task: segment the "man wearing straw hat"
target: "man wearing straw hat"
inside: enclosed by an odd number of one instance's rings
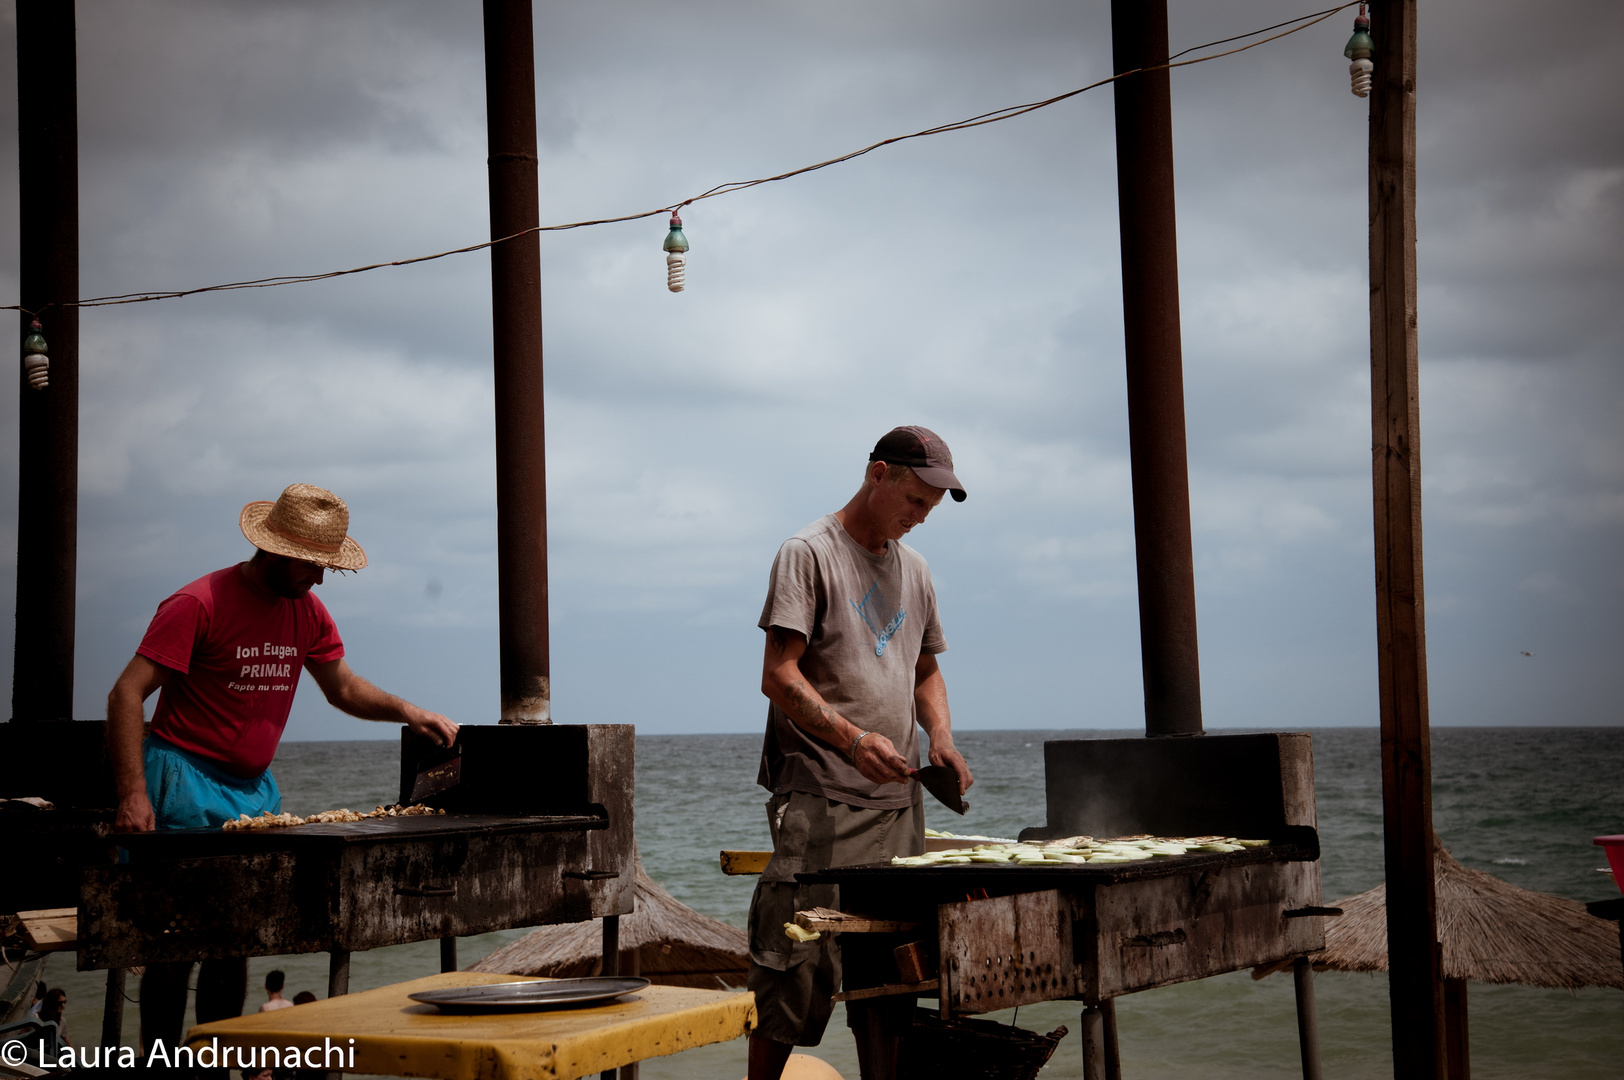
[[[119,797],[116,832],[217,826],[238,816],[281,812],[281,793],[268,769],[286,723],[302,669],[309,672],[331,705],[358,718],[400,723],[447,746],[456,741],[456,723],[385,692],[350,670],[334,620],[310,588],[322,582],[326,570],[356,571],[368,564],[363,548],[348,534],[348,506],[331,491],[294,483],[273,502],[250,502],[240,513],[240,528],[257,550],[250,560],[206,575],[162,601],[137,651],[108,696],[108,741]],[[149,965],[141,983],[142,1042],[179,1039],[191,964]],[[198,981],[198,1022],[239,1015],[246,997],[246,960],[206,961]],[[156,690],[159,694],[149,733],[144,734],[143,703]]]

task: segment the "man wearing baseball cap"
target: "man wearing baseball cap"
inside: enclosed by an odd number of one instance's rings
[[[925,850],[920,788],[910,774],[919,764],[919,727],[930,737],[929,762],[955,770],[962,793],[974,780],[953,742],[945,684],[935,656],[946,649],[927,561],[901,541],[944,499],[965,500],[947,445],[931,430],[911,425],[894,429],[877,442],[864,472],[862,486],[843,508],[818,520],[782,545],[773,564],[766,602],[758,624],[766,633],[762,688],[770,703],[758,782],[772,793],[766,809],[775,850],[753,897],[749,921],[752,960],[747,985],[755,994],[759,1017],[749,1050],[749,1080],[778,1080],[793,1046],[820,1043],[842,975],[840,953],[829,936],[798,943],[784,934],[796,911],[816,906],[839,908],[838,887],[798,885],[795,874],[831,866],[870,863]],[[888,1070],[915,1006],[912,996],[848,1003],[848,1022],[856,1037],[863,1076]]]
[[[349,507],[333,493],[311,485],[294,483],[273,502],[250,502],[241,512],[239,526],[256,549],[251,559],[200,578],[164,600],[108,698],[108,744],[119,796],[116,832],[217,826],[240,815],[281,812],[281,794],[268,768],[275,755],[302,671],[308,671],[331,705],[358,718],[403,724],[448,746],[456,740],[457,724],[385,692],[350,670],[335,623],[311,588],[322,582],[326,570],[355,571],[368,564],[363,548],[348,535]],[[179,1043],[191,964],[149,964],[141,982],[142,1041],[150,1048],[157,1039]],[[206,961],[198,982],[198,1022],[240,1015],[246,995],[246,960]],[[144,731],[143,702],[156,690],[159,695],[149,734]]]

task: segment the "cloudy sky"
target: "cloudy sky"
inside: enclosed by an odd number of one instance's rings
[[[1018,120],[887,148],[847,165],[691,207],[688,292],[666,292],[659,219],[548,235],[542,243],[552,553],[554,714],[564,722],[631,722],[652,733],[759,730],[760,597],[777,543],[850,496],[871,443],[893,424],[925,423],[951,442],[970,500],[943,506],[911,540],[932,562],[952,651],[943,660],[960,727],[1138,727],[1142,722],[1124,386],[1111,90],[1103,88]],[[1603,0],[1435,2],[1422,10],[1419,87],[1422,418],[1432,719],[1439,724],[1623,723],[1624,379],[1624,6]],[[480,253],[333,282],[88,311],[84,314],[76,712],[93,718],[158,602],[182,583],[246,556],[237,510],[302,480],[343,494],[373,565],[322,587],[359,672],[465,723],[498,718],[488,257]],[[1376,724],[1365,234],[1365,105],[1346,88],[1348,13],[1299,35],[1173,75],[1185,362],[1205,714],[1209,728]],[[90,296],[328,269],[449,249],[488,236],[479,3],[79,1],[82,291]],[[1071,89],[1110,74],[1108,4],[1099,2],[603,2],[536,5],[542,217],[551,223],[627,213],[830,157],[879,139]],[[1172,1],[1175,51],[1308,12],[1285,3]],[[0,552],[15,561],[16,383],[0,379]],[[303,739],[392,735],[331,712],[307,686],[288,734]],[[16,297],[16,218],[1,215],[0,294]],[[15,103],[10,8],[1,13],[0,96]],[[2,146],[0,184],[15,205],[15,145]]]

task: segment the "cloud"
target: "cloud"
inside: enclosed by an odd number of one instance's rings
[[[927,423],[952,442],[971,500],[939,510],[914,540],[934,566],[949,632],[954,707],[966,724],[1132,726],[1140,703],[1111,94],[1106,88],[1010,122],[886,147],[851,163],[687,207],[690,290],[665,292],[661,218],[547,235],[542,239],[555,685],[568,718],[637,721],[646,731],[755,729],[759,594],[776,544],[850,496],[869,445],[894,423]],[[1618,428],[1624,136],[1613,121],[1624,20],[1617,5],[1571,0],[1507,35],[1517,9],[1498,3],[1425,12],[1421,33],[1419,208],[1424,476],[1434,715],[1453,722],[1619,722],[1615,682],[1624,455]],[[236,509],[297,479],[328,484],[349,500],[373,566],[324,590],[359,661],[381,684],[472,720],[494,714],[496,569],[487,255],[476,254],[328,282],[84,312],[78,710],[89,717],[163,595],[243,553]],[[1210,724],[1373,723],[1364,105],[1347,94],[1342,16],[1302,34],[1173,74],[1186,398],[1197,584]],[[480,10],[475,3],[99,3],[79,4],[83,291],[121,292],[343,267],[458,247],[487,235]],[[551,223],[651,209],[713,186],[815,162],[875,140],[1081,86],[1110,70],[1108,7],[1057,3],[754,4],[617,2],[536,7],[542,218]],[[1172,4],[1175,49],[1278,21],[1277,4]],[[1492,666],[1513,637],[1562,657],[1497,697]],[[306,691],[292,737],[356,736]],[[0,436],[0,537],[14,531],[15,438]],[[0,190],[15,192],[14,147],[0,146]],[[0,51],[0,95],[12,87],[10,46]],[[0,262],[0,289],[17,290],[10,258]]]

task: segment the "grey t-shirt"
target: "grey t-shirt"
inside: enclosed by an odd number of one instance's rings
[[[808,681],[836,711],[861,728],[885,735],[914,768],[919,765],[919,743],[913,694],[916,663],[922,652],[939,653],[946,649],[928,565],[918,553],[898,541],[889,541],[885,555],[875,556],[852,539],[833,513],[810,525],[782,545],[773,565],[766,602],[758,624],[764,630],[774,626],[803,633],[809,642],[799,666]],[[908,806],[920,798],[917,784],[872,784],[849,761],[846,747],[836,748],[802,731],[777,705],[770,705],[758,783],[777,794],[799,790],[855,806],[890,809]]]

